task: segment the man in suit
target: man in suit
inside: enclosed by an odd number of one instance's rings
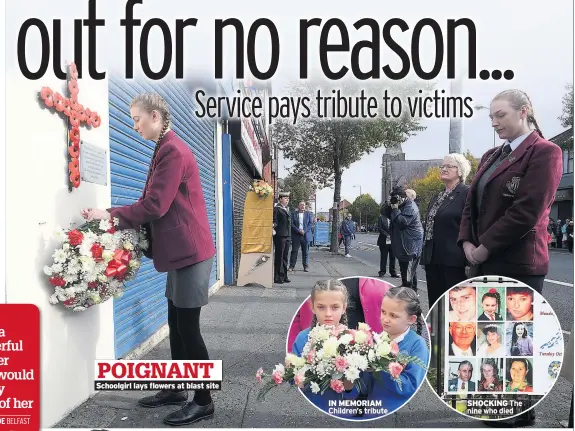
[[[288,257],[291,240],[291,217],[287,206],[289,202],[289,192],[280,192],[278,204],[274,207],[273,214],[274,242],[275,251],[274,258],[274,283],[281,284],[290,282],[287,274],[288,262]]]
[[[476,390],[475,383],[471,380],[473,373],[473,366],[471,362],[465,360],[459,363],[458,370],[458,378],[449,380],[448,384],[449,386],[449,392],[459,392],[466,391],[472,392]]]
[[[306,211],[306,205],[303,201],[298,204],[298,210],[293,212],[291,215],[291,239],[292,247],[289,270],[294,272],[298,254],[298,249],[301,248],[302,252],[302,260],[304,272],[308,272],[308,258],[309,244],[312,240],[313,215],[308,211]]]

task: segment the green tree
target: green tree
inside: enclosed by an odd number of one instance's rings
[[[346,82],[336,84],[301,81],[291,85],[289,91],[292,101],[302,101],[304,97],[309,101],[310,115],[304,118],[300,111],[300,117],[279,119],[272,127],[274,139],[286,158],[295,162],[293,169],[294,173],[311,179],[319,188],[330,187],[334,189],[332,215],[331,252],[337,252],[337,237],[339,216],[337,206],[341,199],[342,174],[344,170],[367,154],[382,146],[389,147],[405,142],[409,137],[424,129],[420,124],[419,118],[410,117],[406,97],[420,95],[421,84],[407,83],[397,88],[384,88],[363,82],[359,84]],[[340,94],[358,97],[363,89],[366,95],[376,95],[379,110],[377,117],[369,120],[353,118],[349,115],[349,108],[344,118],[329,118],[329,115],[318,116],[317,96],[334,96],[333,90],[341,90]],[[399,97],[402,102],[403,110],[400,118],[394,119],[389,117],[389,111],[384,112],[385,103],[382,98],[386,92],[389,97]],[[325,104],[320,103],[322,110]]]
[[[290,192],[290,207],[294,210],[301,201],[308,203],[310,196],[315,192],[315,187],[313,183],[310,179],[294,174],[290,174],[284,179],[282,191]]]
[[[380,212],[380,207],[378,203],[374,200],[370,194],[362,194],[355,199],[350,209],[352,216],[354,220],[359,220],[361,225],[367,226],[376,223],[378,219]]]
[[[569,84],[565,86],[567,91],[563,97],[562,102],[563,106],[562,111],[562,115],[557,118],[561,121],[561,125],[565,128],[569,128],[573,127],[574,117],[573,104],[574,106],[574,89],[573,84]],[[573,135],[571,135],[561,142],[558,142],[559,146],[567,150],[573,150]]]
[[[431,167],[423,178],[418,178],[414,179],[408,184],[408,188],[415,190],[417,194],[417,198],[422,219],[423,221],[426,216],[431,198],[443,190],[444,186],[440,178],[440,174],[439,167]],[[471,166],[471,170],[466,180],[467,185],[471,183],[477,171],[479,161],[468,151],[464,155],[470,162]]]

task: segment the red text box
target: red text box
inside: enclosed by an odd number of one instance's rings
[[[0,304],[0,430],[31,430],[36,431],[40,429],[40,316],[39,309],[33,304]]]

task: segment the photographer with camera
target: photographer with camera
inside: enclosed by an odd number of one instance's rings
[[[417,282],[416,271],[422,247],[423,239],[423,228],[421,223],[419,210],[415,202],[407,197],[406,191],[403,187],[397,186],[392,191],[390,199],[391,241],[391,246],[395,256],[399,263],[402,282],[402,286],[411,288],[417,292]]]

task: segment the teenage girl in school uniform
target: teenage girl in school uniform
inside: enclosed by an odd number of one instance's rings
[[[490,150],[484,154],[469,190],[461,221],[458,244],[463,247],[467,259],[473,266],[468,276],[494,275],[514,278],[541,293],[545,277],[549,269],[548,239],[547,234],[548,218],[562,174],[562,149],[557,145],[544,139],[534,115],[533,106],[527,94],[519,90],[506,90],[495,96],[490,107],[491,122],[500,139],[505,140],[504,145]]]

